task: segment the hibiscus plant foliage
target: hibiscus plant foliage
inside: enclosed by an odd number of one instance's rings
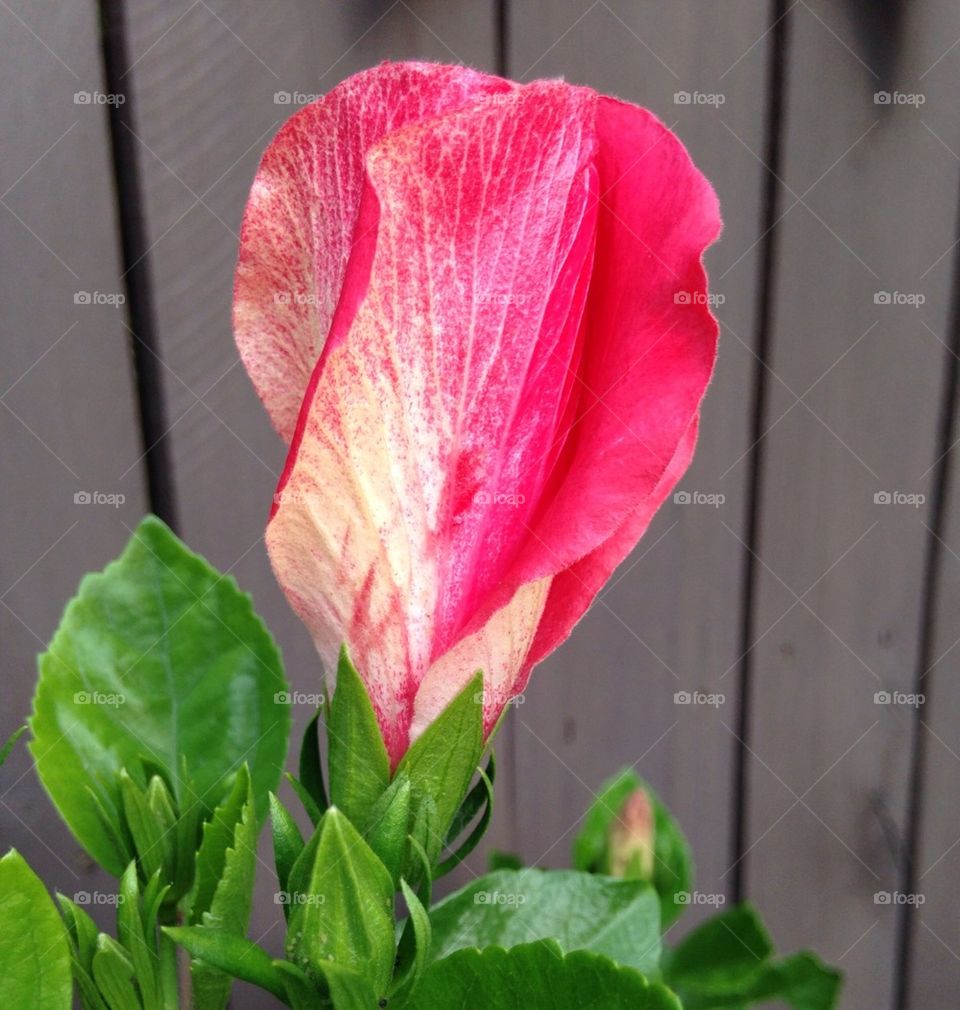
[[[629,769],[602,787],[574,842],[572,870],[524,869],[514,857],[495,854],[491,871],[434,903],[433,883],[469,855],[491,818],[495,773],[493,752],[483,733],[482,674],[478,673],[392,768],[370,700],[345,648],[340,651],[335,692],[310,720],[282,801],[277,794],[287,748],[291,702],[277,646],[237,584],[188,550],[160,520],[149,517],[134,533],[120,558],[83,581],[41,661],[28,741],[42,784],[78,842],[116,880],[116,928],[101,932],[78,897],[51,896],[20,853],[12,850],[0,860],[0,975],[9,1010],[67,1010],[75,989],[84,1010],[224,1010],[234,977],[265,989],[264,1005],[344,1010],[511,1007],[696,1009],[743,1007],[779,1000],[798,1010],[826,1010],[836,1004],[840,977],[807,952],[777,960],[761,923],[748,905],[721,911],[674,945],[664,941],[694,891],[691,857],[680,829],[650,789]],[[285,958],[274,958],[246,936],[258,864],[257,839],[266,815],[273,837],[276,906],[286,927]]]

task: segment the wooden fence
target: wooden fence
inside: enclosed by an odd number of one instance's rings
[[[543,665],[502,733],[499,804],[490,843],[543,865],[564,865],[579,817],[606,775],[633,763],[676,811],[698,855],[698,893],[754,900],[784,950],[807,945],[848,972],[844,1007],[917,1009],[954,1003],[960,988],[960,683],[955,677],[960,593],[960,488],[955,481],[960,50],[960,8],[943,0],[880,3],[731,0],[383,0],[108,0],[89,2],[0,0],[4,158],[0,178],[4,352],[0,604],[5,735],[28,713],[36,660],[80,574],[114,557],[142,512],[158,510],[190,544],[249,588],[281,644],[296,687],[316,691],[316,655],[271,579],[261,532],[283,453],[237,359],[229,329],[231,280],[240,216],[259,154],[293,107],[375,61],[417,57],[497,69],[520,80],[559,75],[647,105],[679,133],[720,194],[726,230],[707,260],[723,329],[719,368],[705,407],[698,457],[679,490],[565,647]],[[0,783],[0,840],[17,846],[63,892],[108,890],[52,813],[21,748]],[[276,948],[281,937],[266,871],[253,936]],[[125,496],[120,507],[83,504],[83,491]],[[685,694],[715,695],[716,704],[682,704]],[[238,992],[236,1006],[263,1005]]]

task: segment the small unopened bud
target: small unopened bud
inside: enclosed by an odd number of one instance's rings
[[[649,795],[643,788],[638,788],[627,797],[617,817],[609,827],[609,873],[614,876],[635,879],[649,880],[653,877],[655,832],[654,811]]]

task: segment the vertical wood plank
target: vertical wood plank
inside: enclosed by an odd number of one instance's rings
[[[898,908],[881,897],[903,890],[903,849],[913,710],[898,694],[912,691],[923,595],[926,506],[931,489],[948,312],[957,187],[957,60],[944,53],[960,33],[960,13],[943,5],[919,2],[908,7],[892,81],[883,80],[860,51],[861,32],[835,5],[804,0],[789,9],[789,49],[780,219],[769,365],[771,370],[760,477],[755,610],[751,633],[744,884],[784,948],[811,947],[847,972],[846,1006],[890,1007],[896,992]],[[874,100],[880,90],[894,95],[888,103]]]
[[[0,175],[0,246],[4,251],[0,296],[3,305],[4,361],[0,392],[0,478],[4,491],[0,522],[0,647],[3,657],[0,738],[4,739],[29,716],[36,675],[36,663],[82,575],[115,557],[146,507],[139,422],[125,306],[115,304],[124,292],[107,121],[96,12],[91,5],[64,5],[39,0],[31,4],[16,3],[0,8],[0,120],[7,143]],[[39,785],[23,740],[0,772],[0,851],[16,845],[49,886],[71,896],[81,891],[112,893],[114,884],[96,870],[72,839]],[[105,926],[113,913],[102,904],[88,909]],[[119,508],[93,499],[96,494],[125,497]]]
[[[149,254],[159,345],[165,368],[165,392],[177,509],[184,538],[253,592],[256,605],[282,646],[289,675],[296,691],[317,692],[320,667],[311,642],[274,583],[262,539],[269,504],[283,460],[283,451],[238,360],[230,328],[232,278],[242,211],[259,156],[281,124],[307,96],[328,91],[343,77],[385,59],[421,58],[493,68],[496,62],[494,4],[378,3],[297,2],[280,5],[218,0],[151,1],[128,6],[130,69],[148,229],[152,244]],[[256,918],[250,934],[276,950],[282,940],[269,844],[264,842]],[[293,747],[310,712],[302,705],[296,712]]]
[[[940,1004],[946,995],[960,991],[960,918],[957,914],[960,871],[960,819],[954,799],[960,790],[960,684],[957,677],[957,614],[960,610],[960,486],[956,466],[957,436],[960,431],[960,405],[957,401],[958,287],[954,289],[953,341],[945,353],[946,388],[953,398],[951,414],[944,416],[951,425],[943,430],[941,446],[946,455],[939,464],[946,466],[941,519],[931,515],[930,528],[933,570],[931,575],[931,620],[915,688],[925,699],[916,716],[917,759],[912,810],[916,813],[912,871],[903,892],[915,898],[903,908],[906,962],[901,968],[906,1009],[915,1010]],[[955,286],[958,275],[956,255],[951,253]]]
[[[698,891],[727,896],[733,840],[736,741],[724,724],[736,723],[744,550],[738,538],[744,535],[749,474],[741,459],[749,447],[751,382],[755,366],[755,323],[763,170],[746,148],[763,150],[768,21],[765,6],[746,2],[717,4],[675,3],[665,7],[635,2],[569,1],[550,5],[511,4],[509,72],[523,79],[559,74],[649,107],[679,135],[718,191],[725,223],[723,238],[707,255],[712,290],[720,296],[721,346],[717,373],[705,402],[697,457],[677,490],[691,495],[691,504],[667,503],[639,545],[565,645],[535,672],[524,704],[517,712],[518,817],[525,858],[547,865],[565,865],[578,822],[601,782],[624,764],[634,764],[673,809],[690,836],[698,864]],[[677,692],[723,695],[720,706],[675,704]],[[723,496],[722,505],[694,504],[697,494]]]

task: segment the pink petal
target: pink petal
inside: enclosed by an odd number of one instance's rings
[[[529,526],[527,543],[508,574],[477,612],[469,630],[481,625],[525,583],[556,574],[526,671],[566,637],[611,572],[634,546],[657,508],[684,471],[692,455],[698,409],[710,377],[716,352],[717,325],[706,306],[706,277],[700,261],[704,248],[716,238],[721,224],[714,190],[692,163],[681,142],[648,111],[602,96],[597,108],[600,207],[595,258],[585,322],[583,353],[577,375],[579,397],[557,441],[566,440],[541,512]]]
[[[368,686],[390,754],[396,762],[408,744],[416,694],[431,668],[468,636],[467,625],[525,549],[527,525],[544,509],[543,491],[558,453],[555,432],[576,390],[569,373],[576,361],[596,230],[595,94],[556,82],[538,82],[442,117],[393,131],[367,153],[368,186],[359,216],[378,225],[370,254],[351,258],[344,287],[351,310],[338,311],[330,340],[311,380],[266,540],[277,577],[332,669],[340,642],[346,639]],[[505,615],[497,642],[480,633],[456,655],[457,675],[465,679],[481,664],[504,701],[535,632],[549,582],[536,590],[517,587],[496,609],[519,600]],[[431,713],[445,691],[432,679],[418,705]]]
[[[416,63],[384,64],[349,78],[322,99],[305,107],[285,124],[265,152],[254,181],[243,222],[234,293],[234,328],[241,357],[278,432],[288,442],[293,434],[303,395],[324,343],[339,300],[350,253],[357,238],[357,218],[364,181],[364,157],[371,146],[393,130],[463,106],[485,95],[512,89],[511,83],[461,67]]]

